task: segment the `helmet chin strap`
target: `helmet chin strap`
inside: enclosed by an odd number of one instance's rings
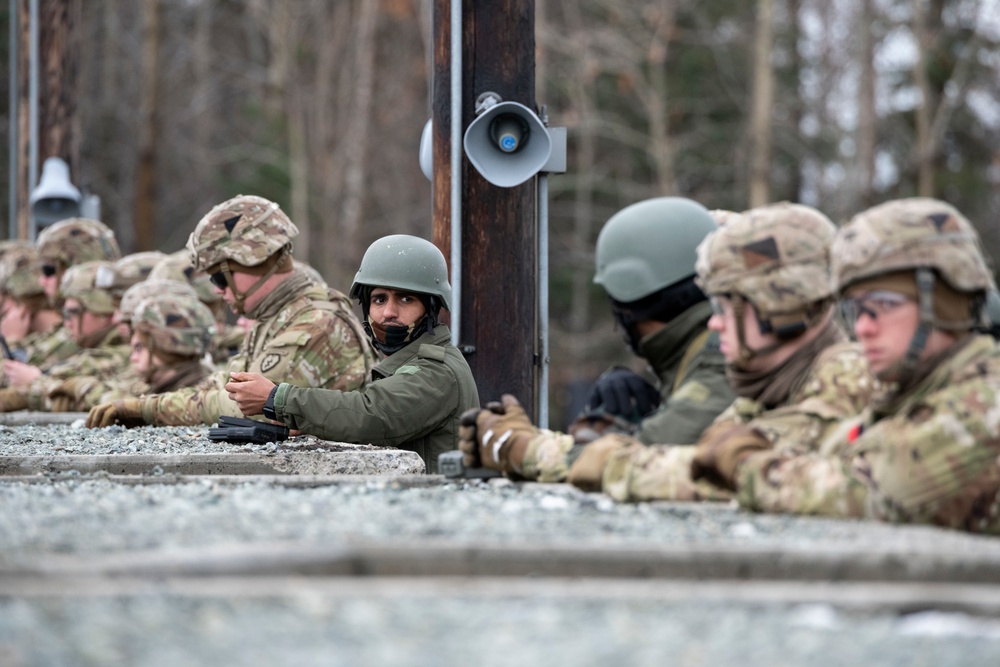
[[[255,293],[263,284],[265,281],[275,274],[280,264],[280,256],[272,264],[270,268],[245,292],[241,293],[237,288],[230,269],[228,259],[222,260],[222,270],[231,291],[234,297],[233,310],[238,314],[247,315],[245,307],[245,300]],[[278,252],[283,255],[289,251],[287,245]]]
[[[894,381],[901,385],[906,385],[915,372],[934,326],[934,309],[933,294],[935,282],[935,277],[932,270],[925,268],[915,270],[915,277],[918,293],[919,322],[911,338],[907,349],[904,358],[889,369]]]
[[[737,293],[733,293],[730,298],[732,304],[738,342],[738,357],[731,365],[740,370],[748,370],[747,366],[752,359],[760,357],[780,348],[783,344],[782,340],[776,341],[770,345],[757,349],[750,348],[746,342],[745,328],[746,324],[744,318],[745,308],[748,302],[743,296]]]

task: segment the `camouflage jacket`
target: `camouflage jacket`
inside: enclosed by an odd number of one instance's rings
[[[469,366],[459,350],[450,343],[450,332],[446,326],[439,325],[399,351],[387,357],[372,370],[373,381],[360,391],[317,391],[280,384],[274,402],[276,415],[292,428],[329,440],[391,446],[414,451],[422,457],[429,473],[437,472],[437,455],[457,448],[458,420],[463,411],[480,406],[477,388]]]
[[[247,333],[239,325],[219,325],[217,333],[213,340],[211,352],[212,359],[214,363],[220,366],[227,364],[230,358],[236,355],[241,349]]]
[[[168,368],[175,372],[164,380],[153,379],[151,384],[131,366],[119,375],[112,378],[101,378],[93,376],[77,378],[72,387],[60,386],[55,391],[65,393],[70,389],[72,402],[71,411],[86,411],[98,404],[124,398],[139,396],[146,394],[167,392],[195,385],[205,380],[215,369],[201,360],[177,363]],[[53,399],[51,391],[49,395]]]
[[[232,372],[251,372],[261,374],[276,383],[286,382],[295,386],[347,390],[359,389],[365,384],[375,360],[374,352],[346,297],[341,293],[336,301],[331,300],[327,290],[293,275],[265,297],[256,309],[254,326],[245,338],[241,352],[230,359],[225,370],[214,373],[198,386],[142,397],[142,416],[147,423],[160,425],[209,424],[216,422],[221,415],[243,416],[236,403],[230,400],[224,388]]]
[[[23,351],[25,363],[39,367],[43,372],[75,355],[81,349],[71,336],[65,327],[61,326],[44,333],[32,333],[16,343],[11,345],[11,349]],[[0,375],[0,386],[7,386],[7,380],[5,376]]]
[[[116,326],[112,326],[99,344],[91,348],[79,349],[77,353],[66,360],[52,366],[42,375],[25,388],[24,392],[27,399],[29,410],[50,410],[48,395],[66,379],[89,376],[104,380],[111,380],[126,372],[129,367],[130,346],[125,343]]]
[[[875,518],[886,521],[927,523],[979,532],[1000,533],[1000,418],[1000,349],[990,336],[976,336],[956,347],[955,353],[905,396],[896,397],[890,412],[868,412],[862,419],[844,424],[818,452],[763,461],[752,456],[740,470],[739,499],[744,506],[758,510]]]
[[[773,452],[814,451],[844,420],[860,414],[868,403],[877,382],[870,373],[865,358],[856,344],[837,343],[824,349],[815,359],[802,381],[797,383],[784,405],[769,409],[751,399],[740,397],[714,421],[713,429],[722,424],[745,425],[764,437],[773,449],[762,456],[769,457]],[[691,466],[696,448],[692,446],[653,445],[649,447],[630,447],[613,455],[603,474],[602,489],[618,501],[730,499],[731,493],[705,480],[691,480]]]
[[[663,443],[690,444],[696,442],[702,433],[733,400],[734,396],[726,378],[725,361],[719,350],[718,336],[707,329],[707,322],[711,314],[710,305],[706,302],[693,306],[675,319],[665,328],[641,342],[640,351],[660,380],[661,404],[655,412],[643,420],[634,436],[644,444]]]

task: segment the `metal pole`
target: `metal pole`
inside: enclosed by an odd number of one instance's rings
[[[451,238],[451,277],[452,297],[451,320],[451,343],[459,347],[461,327],[462,279],[462,182],[461,174],[462,156],[462,0],[451,0],[450,48],[451,54],[450,77],[451,115],[450,160],[451,186],[450,190]]]
[[[37,185],[38,171],[38,139],[39,73],[38,69],[39,49],[39,9],[38,0],[30,0],[29,53],[29,152],[28,193],[32,192]],[[29,219],[29,240],[34,242],[36,233],[34,220]]]
[[[538,308],[540,347],[540,367],[538,393],[538,427],[544,429],[549,428],[549,368],[550,364],[549,353],[549,253],[548,222],[548,175],[544,172],[539,174],[537,187],[538,205]]]
[[[18,37],[19,25],[18,18],[19,0],[9,0],[9,142],[9,189],[8,239],[14,239],[18,238],[17,223],[18,158],[19,143],[18,138]]]

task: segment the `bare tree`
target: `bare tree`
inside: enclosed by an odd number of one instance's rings
[[[772,118],[774,103],[774,75],[772,61],[774,22],[774,0],[758,0],[754,50],[752,119],[750,123],[751,133],[751,149],[750,206],[760,206],[770,201],[770,192],[772,141]]]

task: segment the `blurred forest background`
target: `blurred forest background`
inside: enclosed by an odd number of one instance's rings
[[[569,128],[568,173],[550,177],[552,425],[561,425],[570,388],[583,386],[614,361],[638,367],[614,331],[603,293],[591,284],[594,240],[605,219],[629,202],[672,193],[697,199],[710,208],[742,209],[763,201],[794,200],[817,207],[837,221],[885,199],[921,194],[948,199],[974,221],[995,261],[1000,252],[1000,1],[978,0],[536,0],[536,98],[547,107],[552,125]],[[431,0],[87,0],[79,4],[74,30],[79,42],[75,184],[101,197],[103,220],[116,231],[124,251],[180,249],[199,218],[216,203],[238,193],[258,194],[279,202],[303,231],[295,255],[317,267],[332,285],[346,291],[365,247],[380,235],[402,232],[431,238],[431,187],[417,165],[421,127],[430,116]],[[4,10],[0,32],[5,70],[10,15]],[[0,130],[9,146],[6,79]],[[6,201],[9,189],[6,159],[0,186]],[[153,175],[152,187],[140,187],[141,175]]]

